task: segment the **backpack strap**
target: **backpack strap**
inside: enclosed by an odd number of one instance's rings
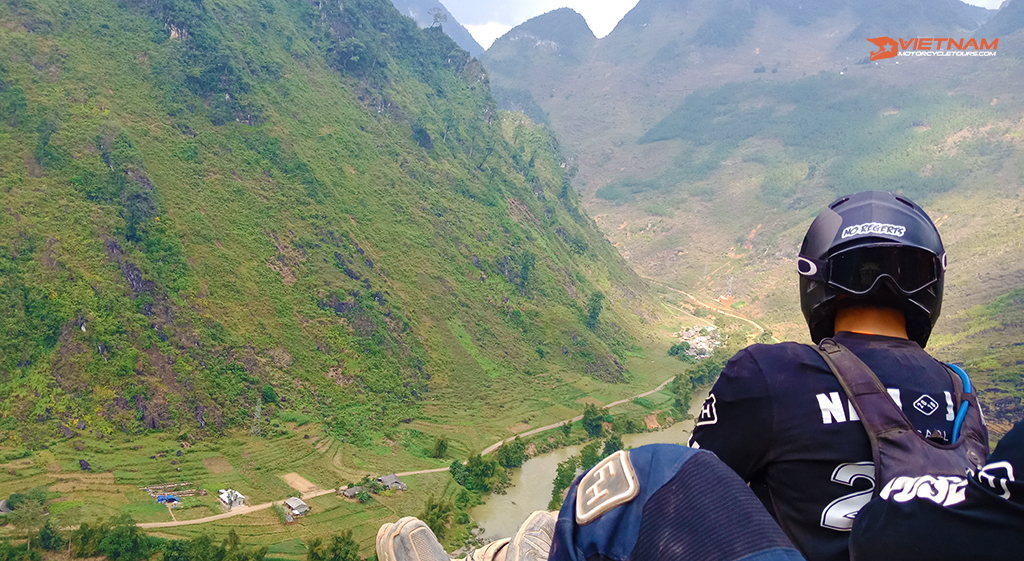
[[[886,389],[867,365],[842,345],[830,338],[826,338],[821,341],[817,350],[832,371],[856,410],[871,442],[874,454],[877,455],[879,435],[895,431],[915,431],[912,424],[903,412],[896,404]]]
[[[987,433],[975,397],[971,391],[970,382],[952,368],[947,368],[960,409],[955,426],[955,433],[959,433],[962,424],[964,430],[949,444],[938,444],[921,436],[872,371],[853,353],[831,338],[822,339],[816,350],[823,358],[839,382],[857,413],[870,441],[875,469],[875,497],[884,484],[898,476],[945,475],[962,475],[968,471],[976,471],[988,455]]]

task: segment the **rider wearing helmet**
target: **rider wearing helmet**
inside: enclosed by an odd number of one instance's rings
[[[848,536],[857,512],[871,497],[875,484],[871,444],[856,410],[828,365],[815,348],[793,342],[770,345],[754,345],[741,351],[728,362],[703,407],[689,444],[713,452],[744,479],[797,547],[811,561],[848,559]],[[946,256],[936,228],[922,209],[905,197],[885,192],[863,192],[837,199],[814,220],[803,242],[798,259],[801,306],[815,344],[828,337],[846,347],[872,370],[915,429],[925,438],[948,444],[953,433],[958,395],[946,367],[922,350],[940,313]]]

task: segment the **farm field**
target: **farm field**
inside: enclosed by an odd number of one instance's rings
[[[434,412],[398,428],[371,447],[358,447],[328,435],[322,426],[311,422],[287,422],[275,417],[271,422],[272,432],[258,437],[237,430],[215,438],[192,439],[188,434],[153,433],[134,437],[116,435],[99,439],[91,434],[49,443],[49,447],[30,456],[0,464],[0,497],[44,485],[50,492],[49,510],[56,524],[67,527],[128,513],[139,523],[189,521],[227,512],[216,496],[220,489],[231,488],[246,496],[245,505],[256,505],[357,482],[365,476],[374,477],[394,472],[442,468],[503,438],[580,414],[584,403],[603,405],[649,390],[683,369],[683,364],[663,351],[627,359],[634,378],[631,383],[614,385],[595,382],[573,395],[576,407],[553,406],[531,411],[528,404],[485,423],[469,423],[461,412],[428,405],[425,410]],[[167,539],[189,539],[206,533],[219,539],[233,529],[247,546],[268,546],[270,558],[304,559],[309,540],[351,530],[364,554],[371,554],[377,528],[385,522],[421,512],[428,497],[450,497],[461,489],[446,472],[404,476],[406,492],[386,491],[363,505],[331,493],[307,499],[312,512],[286,527],[271,508],[200,524],[150,529],[150,535]],[[672,393],[667,389],[650,395],[639,403],[628,401],[616,407],[614,412],[639,419],[657,409],[671,407]],[[430,457],[430,448],[438,435],[448,437],[452,445],[443,461]],[[656,343],[678,328],[674,322],[686,323],[696,318],[680,316],[654,330]],[[166,493],[182,496],[180,504],[172,510],[156,502],[155,495]],[[0,458],[19,455],[19,450],[3,446]],[[0,537],[14,535],[9,528],[0,528]],[[81,470],[80,459],[89,463],[89,472]],[[549,438],[545,432],[537,441]]]

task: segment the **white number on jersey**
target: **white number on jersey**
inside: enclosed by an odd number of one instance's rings
[[[858,462],[839,465],[833,472],[831,481],[852,487],[857,479],[864,479],[870,482],[870,488],[843,496],[833,501],[822,511],[821,526],[827,528],[839,531],[851,531],[854,519],[859,511],[871,498],[875,483],[874,477],[875,473],[873,462]]]

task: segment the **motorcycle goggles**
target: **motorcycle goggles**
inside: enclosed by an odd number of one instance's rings
[[[834,288],[851,295],[858,296],[870,293],[881,279],[886,278],[907,296],[935,284],[941,277],[946,265],[946,257],[944,253],[940,256],[919,248],[887,244],[878,244],[851,248],[837,252],[824,261],[799,256],[798,269],[800,274],[825,283]]]

